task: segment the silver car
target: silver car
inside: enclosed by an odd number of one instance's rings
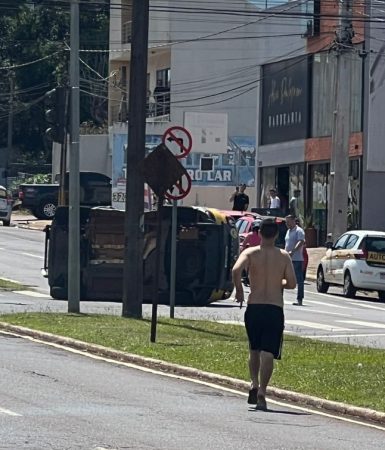
[[[12,199],[10,195],[8,194],[7,189],[3,186],[0,185],[0,221],[2,221],[4,226],[10,226],[11,221],[12,207]]]

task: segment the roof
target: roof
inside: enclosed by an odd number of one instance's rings
[[[360,237],[369,236],[378,236],[385,237],[385,232],[381,231],[369,230],[350,230],[343,234],[354,234]]]

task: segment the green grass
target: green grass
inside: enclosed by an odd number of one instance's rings
[[[26,289],[26,286],[22,284],[4,279],[0,278],[0,290],[22,290]]]
[[[127,352],[155,358],[249,381],[247,362],[248,348],[244,328],[240,326],[220,324],[212,322],[160,318],[158,323],[156,344],[150,343],[150,323],[149,319],[137,320],[105,315],[80,315],[45,313],[26,313],[0,316],[0,321],[61,335]],[[372,349],[299,338],[286,335],[284,344],[283,359],[277,362],[271,385],[274,386],[349,404],[385,411],[385,350]]]

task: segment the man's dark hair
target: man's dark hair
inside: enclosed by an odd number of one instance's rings
[[[278,225],[275,220],[276,219],[270,218],[265,218],[267,219],[263,219],[260,225],[260,233],[263,238],[267,239],[271,239],[277,236],[278,234],[279,228],[278,230]]]
[[[294,215],[288,215],[284,218],[287,219],[289,219],[296,220],[296,216]]]

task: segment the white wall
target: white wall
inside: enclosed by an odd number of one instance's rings
[[[89,171],[101,173],[111,177],[112,171],[111,161],[112,161],[108,145],[108,135],[80,135],[79,162],[80,171]],[[52,151],[52,176],[54,180],[56,175],[60,173],[60,145],[55,143],[54,143]],[[67,161],[67,171],[69,167],[69,158]]]

